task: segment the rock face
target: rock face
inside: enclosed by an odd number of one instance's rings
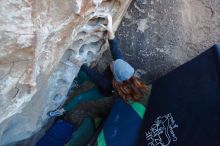
[[[29,137],[39,130],[48,121],[47,112],[54,109],[63,103],[69,87],[72,81],[77,74],[79,67],[69,62],[68,57],[73,56],[79,60],[84,61],[89,63],[97,58],[105,49],[107,45],[105,40],[103,31],[98,31],[100,23],[104,21],[101,17],[107,14],[112,14],[114,23],[112,27],[116,30],[131,0],[64,0],[66,1],[57,0],[0,0],[0,81],[0,145],[6,145]]]
[[[149,81],[157,78],[163,75],[200,54],[211,46],[220,42],[220,0],[133,0],[118,30],[118,35],[121,40],[121,48],[126,59],[137,69],[144,74],[145,79]]]

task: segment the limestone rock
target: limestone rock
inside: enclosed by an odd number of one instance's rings
[[[59,0],[0,0],[0,81],[0,145],[5,145],[16,142],[29,137],[38,131],[48,121],[47,112],[54,109],[59,106],[64,102],[67,91],[73,79],[77,74],[79,67],[69,62],[68,59],[71,55],[80,60],[89,63],[97,58],[105,49],[107,44],[104,38],[104,32],[99,30],[99,25],[103,20],[102,16],[108,14],[112,14],[114,22],[113,26],[115,31],[116,30],[131,0],[67,0],[63,1]],[[55,104],[54,97],[60,98]]]

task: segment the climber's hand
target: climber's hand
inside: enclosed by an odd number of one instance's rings
[[[107,14],[108,24],[106,26],[102,24],[99,25],[104,28],[104,29],[108,31],[109,40],[110,39],[114,39],[115,36],[113,30],[112,20],[112,16],[109,14],[108,16]]]
[[[85,62],[78,59],[73,56],[70,56],[69,59],[69,61],[78,66],[81,67]]]
[[[113,31],[112,26],[112,16],[111,15],[107,15],[107,18],[108,22],[107,26],[106,26],[102,24],[100,24],[105,30],[109,31]]]

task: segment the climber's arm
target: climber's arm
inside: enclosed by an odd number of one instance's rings
[[[95,84],[103,89],[107,90],[111,89],[111,82],[107,79],[104,77],[104,75],[93,69],[89,67],[85,64],[84,63],[81,67],[81,70],[87,74],[87,75]]]
[[[114,39],[109,39],[110,50],[113,58],[114,60],[119,59],[123,59],[123,56],[119,47],[119,39],[116,37],[112,38]]]
[[[108,24],[106,26],[102,24],[101,23],[102,29],[103,27],[106,31],[107,29],[108,35],[109,43],[112,56],[114,60],[119,59],[123,59],[122,54],[119,48],[119,40],[116,36],[115,38],[115,34],[113,30],[112,17],[111,15],[107,15]]]

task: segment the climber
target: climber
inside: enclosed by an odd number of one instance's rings
[[[75,81],[79,82],[81,85],[85,80],[89,80],[95,83],[95,87],[73,98],[73,100],[62,108],[54,111],[49,112],[48,115],[52,117],[55,116],[61,116],[64,112],[69,111],[73,109],[80,103],[86,101],[97,100],[106,97],[112,96],[113,94],[117,94],[126,101],[139,101],[143,97],[144,97],[147,91],[147,86],[136,77],[134,75],[135,70],[130,64],[125,61],[119,48],[119,42],[115,35],[113,31],[112,24],[112,19],[111,15],[107,15],[108,24],[106,25],[100,24],[100,30],[102,29],[107,30],[108,34],[110,49],[114,60],[105,70],[103,74],[100,73],[95,70],[90,68],[83,62],[79,61],[72,57],[71,56],[69,60],[77,65],[81,67],[79,74]]]
[[[115,36],[112,27],[112,17],[109,15],[107,16],[108,22],[107,26],[100,24],[100,30],[107,30],[108,33],[110,49],[114,60],[105,70],[103,74],[100,73],[95,70],[88,67],[85,63],[75,59],[74,57],[70,57],[69,60],[78,66],[81,66],[81,68],[76,79],[73,82],[71,88],[82,85],[86,81],[90,81],[96,84],[94,87],[86,91],[81,93],[73,98],[70,102],[64,105],[63,108],[59,108],[55,111],[51,111],[47,114],[51,117],[60,116],[65,113],[64,119],[72,124],[77,126],[78,128],[72,135],[71,140],[65,145],[69,146],[72,145],[83,146],[87,144],[87,143],[93,135],[95,130],[94,126],[96,122],[93,121],[98,118],[96,117],[106,118],[106,116],[110,111],[113,105],[116,98],[121,97],[123,100],[128,101],[129,104],[123,104],[128,105],[134,103],[130,101],[140,101],[144,97],[147,92],[147,86],[134,76],[134,68],[125,61],[124,60],[122,55],[118,46],[118,40]],[[137,106],[136,102],[135,103],[135,110],[139,111],[139,109],[142,109],[137,115],[144,113],[144,108]],[[129,118],[136,117],[135,115],[128,112],[131,117]],[[138,126],[141,118],[136,118],[140,120],[136,124],[137,128]],[[122,114],[125,112],[120,112],[118,113]],[[71,94],[69,92],[67,96]],[[128,109],[132,109],[129,106]],[[115,96],[113,95],[118,94]]]

